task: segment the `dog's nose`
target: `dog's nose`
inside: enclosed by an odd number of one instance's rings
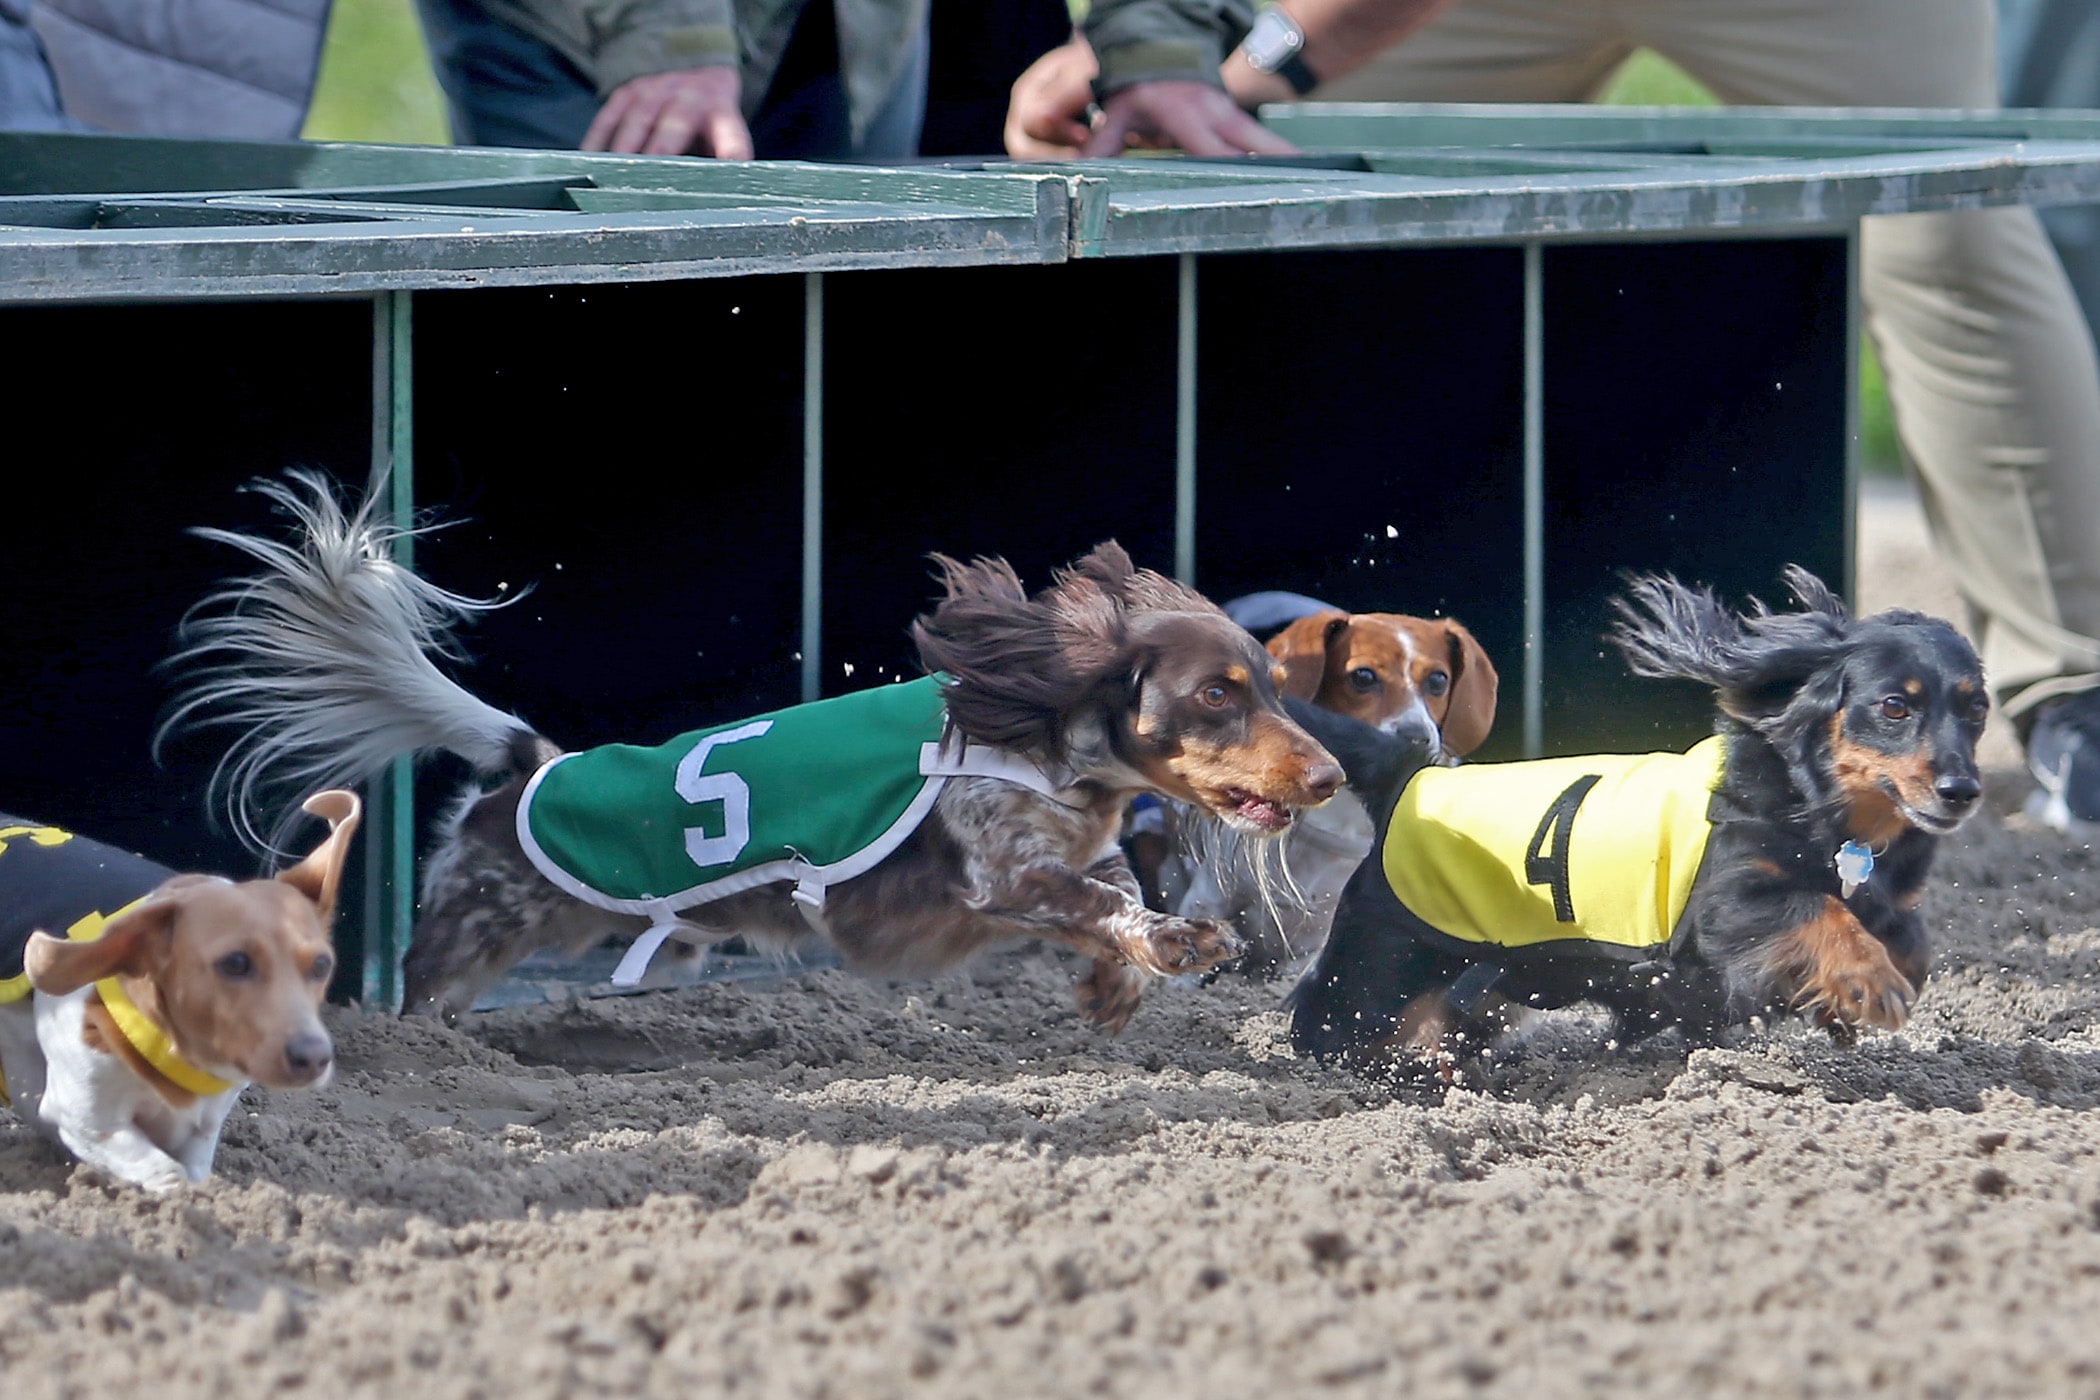
[[[294,1037],[286,1043],[284,1054],[286,1066],[294,1078],[308,1081],[319,1078],[329,1067],[333,1058],[332,1042],[325,1034],[310,1033]]]
[[[1330,759],[1308,765],[1303,783],[1317,802],[1324,802],[1334,795],[1343,783],[1345,776],[1340,764]]]
[[[1982,794],[1982,787],[1978,779],[1971,775],[1947,775],[1936,779],[1935,794],[1942,801],[1952,806],[1962,807],[1972,803]]]

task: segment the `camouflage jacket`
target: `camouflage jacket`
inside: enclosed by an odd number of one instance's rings
[[[1197,81],[1220,87],[1219,66],[1251,28],[1256,10],[1254,0],[1094,0],[1083,27],[1101,67],[1094,88],[1102,97],[1141,82],[1172,79]]]
[[[484,9],[548,43],[580,68],[605,95],[634,78],[665,71],[734,64],[742,70],[744,115],[752,118],[763,99],[806,0],[483,0]],[[909,54],[909,42],[924,24],[928,0],[830,0],[836,6],[842,74],[847,88],[854,138],[857,142],[897,83]]]

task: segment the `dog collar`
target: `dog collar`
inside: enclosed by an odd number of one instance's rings
[[[1840,882],[1842,899],[1850,899],[1857,889],[1870,879],[1875,867],[1875,854],[1870,847],[1855,840],[1847,840],[1837,851],[1833,863]]]
[[[236,1086],[182,1059],[163,1030],[133,1003],[114,975],[101,979],[95,984],[104,1006],[127,1041],[159,1072],[176,1085],[201,1097],[217,1095]]]

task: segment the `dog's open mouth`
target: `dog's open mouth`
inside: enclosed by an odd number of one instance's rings
[[[1242,788],[1229,788],[1224,791],[1221,807],[1223,814],[1230,819],[1245,823],[1261,831],[1271,833],[1284,831],[1295,818],[1291,807],[1285,803],[1263,798]]]
[[[1929,834],[1939,836],[1950,834],[1962,825],[1974,808],[1951,813],[1919,807],[1904,802],[1901,806],[1902,813],[1912,826]]]

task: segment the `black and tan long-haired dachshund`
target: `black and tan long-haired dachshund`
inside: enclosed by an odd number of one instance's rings
[[[740,934],[768,947],[820,940],[865,971],[922,973],[953,964],[992,942],[1029,937],[1059,942],[1092,960],[1078,991],[1082,1012],[1111,1031],[1126,1023],[1153,977],[1205,970],[1242,952],[1229,924],[1150,911],[1115,840],[1131,794],[1160,792],[1251,830],[1277,836],[1341,786],[1340,765],[1281,710],[1274,661],[1214,604],[1104,543],[1031,597],[1002,560],[939,561],[945,597],[912,628],[928,677],[696,731],[653,747],[610,745],[573,754],[460,687],[432,659],[454,657],[453,629],[485,606],[438,589],[391,560],[395,532],[342,505],[320,477],[262,486],[293,521],[290,540],[204,530],[262,565],[208,599],[187,623],[186,684],[169,724],[218,721],[238,731],[222,772],[241,831],[257,837],[271,825],[267,796],[334,772],[346,786],[375,777],[402,755],[442,749],[466,759],[485,784],[461,795],[425,865],[420,912],[404,965],[408,1010],[456,1013],[520,958],[547,947],[585,948],[611,933],[641,934],[631,980],[666,936],[704,944]]]
[[[1928,941],[1917,908],[1937,841],[1975,811],[1982,791],[1974,754],[1990,706],[1976,652],[1947,622],[1902,610],[1857,620],[1811,573],[1790,567],[1786,577],[1803,611],[1732,613],[1712,593],[1653,576],[1631,582],[1613,638],[1638,675],[1695,679],[1718,693],[1716,735],[1683,755],[1596,756],[1440,769],[1421,747],[1294,701],[1291,713],[1337,755],[1377,819],[1378,843],[1347,886],[1323,954],[1292,994],[1293,1041],[1301,1053],[1369,1062],[1476,1046],[1501,1010],[1598,1002],[1635,1038],[1672,1024],[1700,1036],[1752,1017],[1799,1009],[1848,1044],[1860,1026],[1901,1027],[1928,974]]]

